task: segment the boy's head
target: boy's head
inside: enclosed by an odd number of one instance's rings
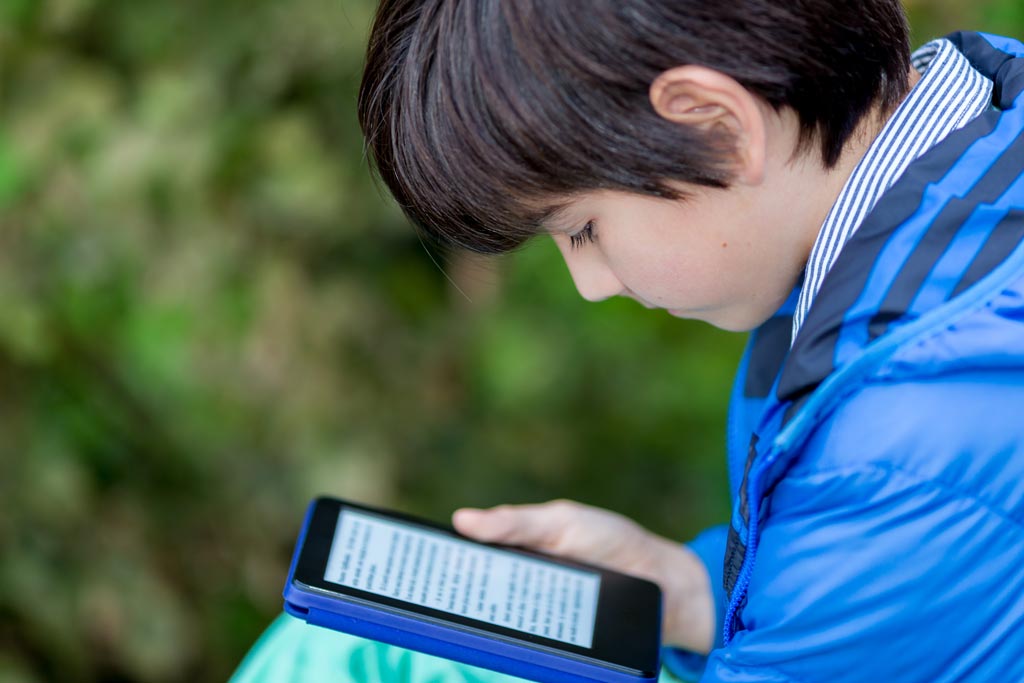
[[[787,158],[811,160],[823,171],[836,165],[856,128],[870,112],[891,109],[906,92],[909,67],[908,27],[899,0],[867,0],[855,3],[808,0],[383,0],[372,32],[359,103],[360,120],[378,172],[411,219],[431,236],[480,253],[509,251],[534,234],[550,231],[575,198],[609,192],[673,200],[714,188],[730,188],[744,172],[766,172],[746,165],[745,148],[758,133],[745,126],[741,109],[758,105],[762,134],[773,135],[771,116],[793,128]],[[583,241],[587,215],[577,214],[571,220],[585,222],[570,231]],[[662,306],[664,301],[636,296],[647,304]]]

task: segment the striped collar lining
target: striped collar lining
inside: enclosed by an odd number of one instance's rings
[[[811,250],[793,320],[791,341],[795,339],[826,276],[843,247],[881,197],[895,182],[911,163],[952,132],[960,128],[985,111],[991,104],[993,83],[972,67],[968,60],[949,40],[941,39],[926,44],[911,56],[914,68],[923,73],[922,78],[892,116],[847,181],[826,219]]]

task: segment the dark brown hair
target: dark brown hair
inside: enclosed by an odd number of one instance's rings
[[[377,171],[408,216],[430,236],[476,251],[494,253],[509,250],[539,231],[553,201],[589,190],[613,189],[675,198],[670,182],[721,188],[728,185],[731,142],[661,119],[649,104],[649,85],[664,70],[682,64],[701,64],[726,74],[775,108],[791,107],[799,116],[802,146],[818,144],[825,167],[835,165],[851,132],[875,103],[894,107],[906,90],[909,65],[908,29],[900,0],[841,2],[834,0],[382,0],[373,26],[359,99],[359,118]]]

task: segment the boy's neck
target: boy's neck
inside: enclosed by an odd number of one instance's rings
[[[813,208],[810,214],[811,218],[806,225],[804,263],[809,258],[811,250],[825,220],[857,166],[862,160],[889,120],[920,80],[921,75],[916,69],[911,68],[908,77],[909,86],[900,101],[890,108],[879,105],[875,107],[864,117],[849,139],[837,164],[828,170],[817,166],[818,182],[813,182],[805,187],[819,188],[818,192],[813,193]]]
[[[726,329],[751,329],[765,320],[780,307],[801,279],[815,243],[827,217],[854,171],[891,117],[921,76],[912,70],[908,91],[896,106],[889,108],[878,106],[866,115],[851,136],[835,166],[826,169],[822,164],[820,152],[815,148],[794,154],[793,150],[799,149],[800,121],[792,109],[773,110],[766,107],[763,120],[766,127],[765,167],[761,184],[744,188],[734,186],[734,200],[746,209],[744,215],[756,216],[760,225],[757,229],[772,229],[773,240],[762,256],[772,264],[770,270],[760,273],[760,286],[750,319]]]

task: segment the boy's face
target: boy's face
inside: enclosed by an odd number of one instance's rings
[[[563,205],[546,226],[555,239],[582,297],[594,301],[617,295],[631,297],[650,308],[662,308],[679,317],[699,319],[726,330],[742,331],[757,327],[777,311],[795,288],[820,226],[871,135],[862,135],[833,168],[825,170],[817,153],[799,151],[800,121],[791,109],[776,110],[754,97],[734,80],[704,67],[689,65],[665,71],[651,86],[651,103],[657,113],[673,123],[726,132],[735,147],[729,161],[733,176],[728,189],[676,186],[684,199],[672,200],[621,191],[590,191],[566,198],[555,197],[548,205]]]
[[[617,295],[633,298],[649,308],[663,308],[676,317],[699,319],[726,330],[750,330],[765,321],[780,307],[795,286],[813,241],[801,213],[771,182],[754,187],[735,185],[726,190],[690,189],[686,199],[670,200],[617,191],[595,191],[575,197],[549,226],[580,294],[591,302]],[[592,241],[583,232],[570,239],[592,220]]]

